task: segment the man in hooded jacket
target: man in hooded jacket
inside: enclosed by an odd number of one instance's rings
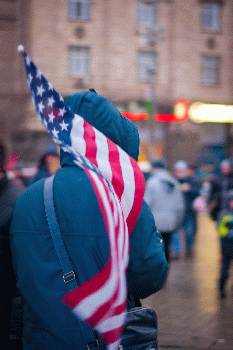
[[[86,350],[88,340],[85,336],[88,327],[83,323],[84,332],[81,332],[77,318],[59,301],[65,293],[63,284],[60,280],[61,270],[50,234],[46,218],[43,201],[43,192],[44,178],[29,187],[25,193],[18,202],[15,209],[11,229],[14,264],[18,280],[18,286],[24,301],[24,350],[41,349],[72,350],[77,349]],[[63,239],[66,247],[79,284],[83,283],[94,276],[107,262],[109,255],[109,244],[103,218],[92,185],[84,170],[73,163],[69,155],[61,150],[60,155],[61,168],[57,171],[54,181],[54,204]],[[130,252],[127,276],[128,291],[131,299],[138,301],[156,292],[162,288],[167,276],[168,265],[165,257],[163,239],[156,229],[153,216],[148,207],[144,201],[137,223],[130,237]],[[112,103],[94,91],[85,91],[69,97],[66,102],[73,112],[80,115],[89,123],[118,145],[137,161],[139,151],[139,136],[136,126],[127,119],[122,116]],[[57,283],[51,283],[51,271],[55,271],[53,277]],[[100,349],[105,349],[103,342],[99,337]]]

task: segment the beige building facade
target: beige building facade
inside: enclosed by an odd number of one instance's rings
[[[17,51],[17,45],[22,44],[37,66],[61,95],[66,96],[76,92],[91,88],[106,96],[123,112],[145,112],[144,102],[153,99],[153,113],[172,113],[177,101],[186,100],[191,104],[198,101],[205,103],[233,105],[232,40],[233,0],[211,0],[146,0],[95,0],[91,1],[61,0],[17,0],[15,1],[0,1],[0,31],[1,45],[0,68],[5,78],[0,83],[0,95],[1,103],[0,114],[1,136],[5,137],[11,149],[18,149],[24,159],[31,162],[50,142],[36,115],[27,90],[23,61]],[[189,120],[179,123],[150,122],[143,120],[135,121],[140,131],[142,157],[153,158],[165,155],[171,163],[182,158],[193,164],[198,150],[203,144],[212,143],[224,144],[226,140],[226,123],[209,123],[195,124]],[[13,118],[14,123],[8,121]]]

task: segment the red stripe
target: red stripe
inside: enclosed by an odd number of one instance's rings
[[[109,259],[105,266],[92,278],[76,288],[64,295],[61,300],[68,308],[72,309],[77,306],[80,302],[88,296],[94,293],[98,290],[101,289],[108,279],[110,275],[111,270],[111,266],[112,264],[110,259]]]
[[[142,205],[145,188],[145,179],[143,174],[134,159],[130,157],[131,164],[134,172],[135,190],[135,194],[132,208],[126,220],[129,232],[129,236],[131,234],[135,226],[139,216]]]
[[[118,341],[121,337],[123,332],[124,326],[123,324],[121,327],[114,329],[110,331],[106,332],[102,334],[102,337],[106,345],[107,344],[111,344]]]
[[[121,166],[118,148],[117,149],[117,145],[107,138],[107,140],[109,151],[109,162],[111,167],[112,173],[112,182],[111,180],[114,189],[120,201],[124,190],[124,184]]]
[[[97,153],[97,147],[95,139],[96,139],[95,134],[95,132],[92,126],[84,120],[84,138],[86,145],[86,151],[85,155],[93,164],[97,166],[97,159],[96,161]]]

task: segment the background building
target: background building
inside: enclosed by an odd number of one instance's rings
[[[120,0],[49,0],[24,0],[4,1],[0,2],[0,39],[1,44],[0,57],[0,66],[1,74],[4,78],[0,80],[0,136],[6,139],[11,150],[17,150],[24,161],[29,163],[35,161],[51,141],[39,121],[29,96],[22,59],[17,52],[17,46],[21,43],[39,68],[60,94],[66,96],[81,90],[92,88],[109,98],[122,112],[145,112],[145,101],[153,100],[151,114],[172,114],[177,101],[185,100],[190,104],[199,101],[204,103],[233,105],[232,56],[232,35],[233,1],[213,0],[130,0],[126,1]],[[151,158],[165,155],[171,165],[178,159],[185,159],[192,165],[195,161],[197,152],[202,145],[210,143],[221,144],[229,143],[231,132],[231,125],[224,123],[205,123],[197,124],[189,120],[178,123],[171,123],[143,120],[135,120],[140,132],[142,157]]]

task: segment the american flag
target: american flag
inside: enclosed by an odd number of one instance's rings
[[[96,275],[64,296],[61,301],[74,312],[81,319],[100,333],[108,349],[113,350],[118,349],[124,325],[127,301],[126,271],[128,266],[129,248],[129,236],[132,232],[138,218],[141,209],[145,186],[144,177],[135,160],[100,132],[89,124],[80,116],[73,113],[65,103],[62,97],[45,78],[26,53],[22,45],[17,48],[24,57],[27,79],[28,84],[37,113],[41,121],[51,136],[54,142],[59,145],[64,151],[69,153],[72,160],[86,172],[93,186],[104,220],[109,241],[110,255],[107,263]]]

